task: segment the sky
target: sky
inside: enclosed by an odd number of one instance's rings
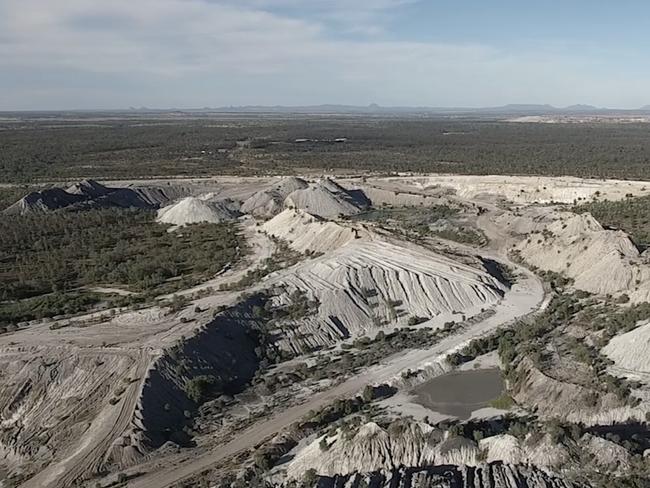
[[[643,0],[535,0],[57,0],[0,0],[0,110],[115,109],[144,106],[154,108],[192,108],[251,105],[306,105],[329,104],[449,107],[484,107],[515,103],[584,104],[616,108],[636,108],[650,103],[650,2]]]

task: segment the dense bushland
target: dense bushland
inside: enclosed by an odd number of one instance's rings
[[[147,211],[105,209],[79,212],[58,211],[50,213],[8,217],[0,220],[0,302],[0,320],[9,320],[14,313],[24,318],[46,316],[78,309],[97,301],[76,293],[94,285],[116,286],[135,293],[170,292],[210,277],[238,259],[245,250],[245,243],[232,224],[200,224],[188,226],[178,231],[168,232],[168,226],[155,223],[155,213]],[[13,302],[25,299],[29,302]]]
[[[107,120],[98,123],[49,118],[46,122],[32,121],[0,124],[0,181],[23,182],[87,177],[102,178],[130,178],[164,175],[187,175],[291,173],[307,168],[376,171],[407,171],[475,174],[524,174],[647,179],[650,160],[650,140],[646,124],[515,124],[496,121],[359,117],[263,117],[230,115],[191,120],[172,120],[146,116]],[[347,142],[337,144],[324,142],[339,137],[348,137]],[[320,142],[294,143],[298,138],[314,139]]]

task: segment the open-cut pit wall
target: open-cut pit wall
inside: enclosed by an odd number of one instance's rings
[[[181,444],[188,440],[182,429],[188,421],[188,412],[193,413],[203,398],[213,398],[223,394],[232,395],[243,390],[260,366],[263,350],[257,332],[261,327],[259,319],[253,316],[252,308],[260,303],[258,298],[251,298],[217,315],[214,320],[202,327],[197,334],[182,341],[176,346],[166,351],[155,363],[150,370],[135,412],[135,425],[144,431],[146,447],[156,448],[169,441]],[[136,433],[131,445],[138,446],[142,440]],[[121,445],[130,445],[123,440]]]
[[[474,467],[446,465],[419,468],[409,467],[402,467],[389,471],[385,470],[368,473],[358,473],[328,477],[318,477],[312,482],[302,483],[305,488],[359,488],[363,487],[378,488],[519,488],[572,488],[576,485],[532,466],[497,463],[491,463]],[[275,485],[274,488],[283,488],[294,485],[288,483]]]
[[[304,263],[287,275],[281,275],[267,283],[274,293],[266,307],[263,295],[257,295],[221,313],[211,322],[202,327],[199,332],[163,354],[149,373],[136,414],[136,426],[144,432],[146,439],[137,434],[128,442],[122,441],[122,445],[145,445],[156,448],[168,441],[181,443],[186,439],[182,433],[188,414],[196,409],[197,401],[188,390],[203,380],[209,397],[237,393],[243,390],[253,377],[269,348],[279,348],[291,357],[322,346],[328,346],[350,337],[357,337],[382,327],[404,324],[410,314],[432,317],[442,314],[473,312],[491,306],[500,300],[506,287],[490,274],[427,252],[404,248],[383,242],[346,247],[330,255]],[[278,322],[270,322],[277,308],[294,306],[300,300],[317,305],[307,313],[278,314],[291,323],[285,326]]]
[[[643,406],[631,407],[612,393],[607,393],[597,390],[555,379],[543,373],[528,359],[524,359],[517,366],[515,381],[511,382],[510,386],[513,397],[519,404],[533,408],[541,418],[558,418],[569,422],[582,423],[587,425],[608,424],[644,419],[645,413]]]

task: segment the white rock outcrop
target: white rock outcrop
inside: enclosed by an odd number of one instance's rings
[[[636,328],[631,331],[612,338],[601,352],[607,356],[615,363],[616,368],[635,373],[650,374],[650,322]]]
[[[302,252],[308,251],[325,252],[337,249],[359,238],[361,234],[359,230],[319,218],[300,210],[287,209],[263,225],[263,230],[269,234],[286,241],[296,250]]]
[[[359,197],[348,191],[330,179],[325,179],[311,185],[307,188],[295,191],[288,196],[284,203],[285,207],[300,209],[317,216],[330,219],[357,214],[367,207],[368,201],[363,197]]]
[[[453,465],[474,467],[482,464],[479,453],[486,455],[488,463],[524,464],[550,470],[564,467],[570,460],[569,451],[563,445],[553,443],[548,435],[537,439],[532,436],[522,441],[511,435],[504,434],[482,439],[479,444],[463,437],[453,437],[436,428],[424,423],[402,422],[384,429],[375,423],[371,422],[364,425],[350,438],[339,432],[332,436],[322,436],[297,452],[287,468],[288,478],[300,479],[305,470],[313,468],[322,476],[348,475],[353,473],[375,471],[389,471],[405,466],[415,468],[429,466]],[[602,447],[598,440],[594,440],[594,446]]]

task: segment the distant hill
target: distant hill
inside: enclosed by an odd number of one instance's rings
[[[590,113],[601,113],[606,114],[614,112],[626,112],[622,110],[611,110],[583,104],[572,105],[564,108],[560,108],[547,104],[509,104],[501,106],[489,107],[412,107],[394,106],[386,107],[375,104],[363,106],[325,104],[312,106],[260,106],[222,107],[211,109],[200,109],[199,112],[251,113],[318,114],[363,114],[390,115],[411,114],[448,115],[457,114],[540,115]]]
[[[606,115],[644,113],[650,112],[650,105],[646,105],[638,109],[619,109],[601,108],[586,104],[576,104],[565,107],[558,107],[548,104],[508,104],[500,106],[484,107],[459,107],[397,106],[383,106],[374,103],[363,106],[336,104],[329,104],[298,106],[285,106],[281,105],[269,106],[258,105],[191,108],[187,109],[171,108],[165,108],[131,107],[126,110],[108,110],[94,111],[90,110],[54,112],[31,112],[30,115],[46,114],[50,115],[54,113],[79,116],[100,114],[109,115],[119,114],[131,117],[133,116],[171,114],[176,116],[193,115],[228,114],[278,114],[331,115],[336,114],[389,116],[394,115],[428,115],[435,116],[466,115],[493,116],[558,115],[570,115],[581,114]],[[9,115],[18,116],[24,113],[18,112],[4,112]]]
[[[590,112],[603,110],[591,105],[579,104],[575,104],[577,105],[572,105],[565,108],[564,107],[564,111],[577,112]]]
[[[510,104],[498,107],[484,108],[476,109],[479,111],[502,112],[505,113],[532,113],[530,112],[539,113],[546,113],[555,112],[559,109],[548,104]]]

